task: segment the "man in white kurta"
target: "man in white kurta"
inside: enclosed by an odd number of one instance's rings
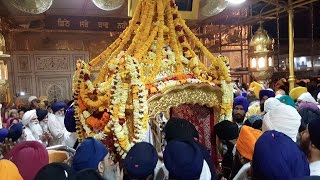
[[[52,105],[53,114],[51,113],[48,114],[48,127],[53,137],[53,140],[51,144],[49,145],[66,145],[70,147],[73,147],[74,143],[75,143],[77,138],[75,133],[71,133],[66,130],[64,123],[64,113],[66,106],[67,105],[63,102],[57,102]]]
[[[28,141],[37,141],[41,143],[46,146],[48,145],[48,140],[50,140],[50,134],[48,133],[44,133],[37,118],[38,118],[36,114],[36,110],[32,110],[25,112],[22,118],[22,123],[25,127],[24,131],[25,135],[25,140]]]

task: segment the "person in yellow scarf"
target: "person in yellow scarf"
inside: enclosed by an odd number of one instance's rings
[[[20,174],[18,169],[14,163],[8,160],[4,159],[3,159],[1,160],[0,161],[0,172],[1,180],[23,180],[23,179]]]

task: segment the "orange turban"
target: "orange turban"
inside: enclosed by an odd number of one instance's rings
[[[258,139],[262,134],[262,131],[255,129],[251,127],[243,125],[240,131],[240,132],[239,136],[237,140],[236,147],[240,154],[247,159],[252,160],[252,157],[254,152],[254,148],[255,144]]]
[[[0,160],[0,169],[1,179],[4,180],[23,180],[23,179],[20,174],[18,169],[13,162],[10,161],[5,159],[1,159],[3,160]]]

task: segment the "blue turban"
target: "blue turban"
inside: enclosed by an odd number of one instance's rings
[[[74,170],[79,171],[87,168],[96,169],[98,168],[99,161],[103,161],[108,152],[107,148],[99,141],[93,138],[86,138],[80,145],[77,149],[73,159],[72,166]]]
[[[291,106],[295,108],[296,107],[295,104],[294,100],[289,96],[287,95],[283,95],[277,99],[279,100],[279,101],[287,105]]]
[[[0,142],[3,142],[7,136],[8,134],[8,130],[6,128],[2,128],[1,130],[0,128]]]
[[[13,124],[9,129],[9,131],[8,138],[12,139],[13,142],[17,141],[21,136],[23,131],[23,124],[21,123],[16,123],[18,124]]]
[[[74,109],[73,104],[71,104],[66,111],[65,116],[64,123],[67,130],[67,131],[72,132],[76,132],[76,122],[74,116]]]
[[[254,179],[267,180],[273,179],[275,180],[290,179],[302,177],[310,175],[309,163],[306,157],[303,152],[299,149],[298,145],[289,137],[282,133],[273,130],[264,132],[256,142],[252,162],[252,170]]]
[[[241,105],[242,105],[245,112],[246,112],[248,111],[249,103],[247,99],[248,98],[246,98],[242,96],[237,96],[239,97],[234,98],[233,106],[233,110],[236,106]]]
[[[201,152],[197,144],[193,142],[186,142],[174,141],[174,140],[169,142],[165,148],[163,156],[166,169],[169,171],[169,175],[170,179],[185,180],[190,180],[199,179],[199,178],[201,174],[204,160]]]
[[[41,121],[47,116],[48,112],[47,110],[37,109],[36,112],[37,116],[39,121]]]
[[[262,100],[264,96],[267,96],[268,98],[273,97],[275,97],[275,93],[271,90],[267,89],[263,90],[260,90],[259,95],[259,99]]]
[[[58,111],[63,108],[66,108],[66,106],[65,102],[56,102],[52,104],[51,108],[53,112],[54,113]]]
[[[127,154],[125,159],[124,160],[124,166],[126,169],[130,178],[133,179],[146,179],[149,175],[153,175],[155,167],[156,167],[158,159],[158,155],[155,149],[151,144],[145,142],[141,142],[136,144],[131,148]]]
[[[315,119],[308,124],[308,129],[310,137],[310,140],[314,146],[316,146],[317,149],[320,150],[320,131],[319,133],[320,127],[320,117],[319,115],[317,119]]]
[[[263,117],[260,115],[251,115],[251,117],[250,115],[244,123],[244,125],[250,126],[251,127],[255,129],[261,129],[262,127],[262,121]]]

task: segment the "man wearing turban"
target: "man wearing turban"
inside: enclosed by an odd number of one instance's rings
[[[248,179],[249,176],[247,172],[250,168],[250,163],[252,160],[253,153],[254,151],[254,147],[257,140],[262,134],[262,132],[261,131],[245,125],[241,127],[240,133],[238,139],[237,138],[236,149],[237,149],[236,156],[240,162],[238,163],[242,166],[241,169],[234,169],[236,174],[234,178],[232,179],[237,180]]]
[[[76,142],[76,135],[75,133],[71,133],[66,130],[64,123],[65,113],[64,113],[66,106],[67,105],[63,102],[55,102],[51,107],[53,111],[53,114],[50,113],[48,116],[48,127],[53,136],[53,140],[51,145],[66,145],[70,147],[73,147],[75,142]]]
[[[17,167],[18,168],[21,175],[24,180],[34,180],[35,176],[42,167],[48,164],[49,160],[48,159],[48,153],[44,146],[40,143],[36,141],[24,141],[26,142],[21,142],[19,143],[12,149],[6,154],[4,158],[9,160],[13,162]]]
[[[301,147],[305,153],[309,160],[310,164],[310,175],[316,176],[320,176],[320,131],[319,133],[320,127],[320,116],[317,117],[319,118],[313,119],[313,120],[309,122],[306,129],[301,133],[301,144],[300,142]]]
[[[29,141],[37,141],[44,144],[46,146],[51,137],[50,133],[48,132],[43,132],[42,128],[39,122],[38,118],[36,114],[36,110],[32,110],[25,112],[22,118],[22,123],[25,127],[25,129],[24,131],[26,136],[26,140]]]
[[[4,159],[3,159],[1,160],[0,161],[0,175],[2,180],[23,180],[23,179],[20,174],[18,169],[14,163],[8,160]]]
[[[272,89],[264,89],[263,91],[262,89],[259,93],[260,107],[261,112],[264,112],[264,104],[267,99],[271,97],[275,97],[275,94]]]
[[[233,107],[233,111],[232,115],[233,117],[233,121],[238,124],[239,128],[241,126],[244,120],[246,112],[248,111],[248,108],[249,104],[246,98],[241,96],[239,96],[234,99]]]
[[[295,143],[297,140],[298,131],[301,123],[301,117],[295,108],[289,106],[282,103],[281,102],[277,109],[276,108],[265,114],[263,118],[262,131],[275,130],[283,133],[290,137]]]
[[[73,159],[72,166],[74,170],[79,171],[90,168],[95,170],[105,179],[115,179],[116,175],[120,172],[117,172],[119,164],[114,164],[113,160],[111,158],[110,154],[105,146],[99,141],[93,138],[86,138],[80,145],[77,149]]]
[[[254,148],[254,152],[252,158],[251,173],[252,171],[252,179],[267,180],[273,179],[274,180],[279,180],[301,178],[305,176],[309,176],[310,172],[309,165],[306,157],[296,144],[291,138],[284,134],[275,130],[271,130],[263,133],[257,141]]]

